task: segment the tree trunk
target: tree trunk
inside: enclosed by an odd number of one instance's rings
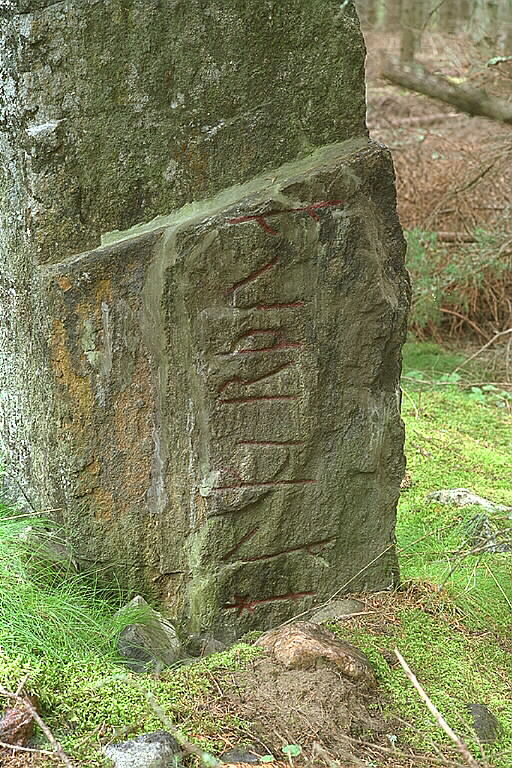
[[[442,33],[454,34],[461,24],[460,7],[458,0],[444,0],[439,9],[439,28]]]
[[[469,31],[471,39],[482,51],[486,55],[492,55],[495,51],[496,43],[498,32],[498,0],[475,0],[474,7],[471,16]]]
[[[419,41],[419,31],[417,27],[417,11],[416,0],[402,0],[401,30],[400,51],[400,60],[403,65],[414,61],[415,55]]]

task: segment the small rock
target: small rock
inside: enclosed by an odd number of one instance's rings
[[[226,650],[228,646],[212,637],[208,635],[192,634],[187,638],[186,649],[189,654],[196,657],[205,657]]]
[[[58,567],[67,571],[78,571],[78,565],[73,556],[72,549],[62,537],[54,531],[45,531],[36,529],[32,526],[27,526],[20,532],[20,539],[29,546],[32,558]]]
[[[374,673],[369,661],[360,650],[348,643],[339,639],[332,633],[311,622],[295,622],[267,632],[255,644],[262,647],[287,668],[304,669],[313,668],[321,664],[334,664],[342,674],[354,681],[361,681],[373,687],[376,683]]]
[[[158,670],[162,667],[171,665],[177,661],[182,654],[182,648],[174,626],[158,612],[151,608],[141,596],[137,596],[118,613],[140,612],[141,618],[140,623],[133,623],[126,626],[120,633],[117,640],[117,648],[121,656],[126,659],[125,664],[135,672],[143,672],[153,670]]]
[[[0,720],[0,741],[9,744],[20,746],[25,746],[29,743],[33,730],[33,720],[32,716],[28,710],[20,704],[15,705],[17,706],[5,709]],[[27,697],[27,701],[35,708],[37,708],[37,702],[35,698],[31,697]]]
[[[336,620],[345,617],[349,617],[354,614],[365,611],[365,604],[357,600],[348,598],[332,601],[311,615],[310,621],[317,624],[330,620]]]
[[[156,732],[142,735],[127,741],[109,745],[103,748],[104,755],[114,762],[114,768],[169,768],[180,765],[181,750],[178,744],[170,734],[164,731]]]
[[[507,506],[495,503],[479,496],[464,488],[458,488],[456,489],[445,489],[429,493],[426,500],[435,501],[441,504],[453,505],[461,507],[470,505],[479,506],[489,512],[512,512],[512,507]]]
[[[257,764],[260,762],[260,755],[253,752],[249,751],[242,747],[236,747],[222,754],[219,759],[223,762],[232,764],[234,763]]]
[[[472,726],[479,740],[484,743],[493,743],[497,738],[501,730],[499,722],[486,706],[479,703],[468,703],[467,708],[472,717]]]

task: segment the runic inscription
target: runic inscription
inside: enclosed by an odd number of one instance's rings
[[[194,372],[181,398],[193,407],[185,409],[195,493],[185,488],[195,526],[191,549],[197,574],[191,605],[203,601],[209,611],[217,608],[216,625],[221,633],[274,625],[336,591],[341,572],[349,578],[353,559],[347,547],[367,510],[355,507],[365,493],[379,514],[385,512],[376,469],[384,461],[389,441],[383,425],[396,395],[380,392],[381,368],[376,373],[372,347],[365,344],[369,335],[382,346],[382,322],[395,311],[387,277],[376,276],[383,249],[375,238],[370,212],[366,228],[365,201],[351,186],[356,172],[345,175],[329,163],[317,165],[302,179],[300,172],[275,192],[276,202],[261,203],[265,193],[258,192],[246,206],[225,208],[223,214],[199,222],[176,237],[175,263],[185,265],[173,280],[169,295],[183,301],[173,319],[185,318],[188,324],[172,338],[178,350],[184,340]],[[379,308],[369,334],[366,297]],[[350,193],[350,210],[342,200]]]
[[[240,432],[233,442],[231,454],[236,457],[238,449],[245,447],[253,453],[270,449],[288,453],[300,449],[308,442],[302,435],[282,435],[278,440],[263,434],[257,438],[252,434],[244,434],[244,414],[247,408],[260,409],[266,405],[280,404],[286,408],[276,418],[295,424],[301,421],[297,411],[301,409],[303,398],[298,384],[300,377],[301,353],[307,342],[290,334],[291,328],[300,325],[300,314],[308,309],[308,297],[294,297],[293,301],[267,301],[263,290],[259,295],[259,301],[246,305],[247,291],[266,280],[278,281],[286,267],[281,256],[279,252],[265,262],[255,267],[231,284],[224,294],[230,305],[240,309],[251,309],[257,324],[236,334],[228,345],[228,350],[217,355],[228,363],[239,357],[247,357],[249,362],[244,372],[223,378],[217,386],[217,407],[223,411],[227,408],[242,409],[237,425]],[[250,477],[234,465],[219,469],[218,481],[211,489],[216,495],[237,491],[259,491],[266,492],[294,486],[303,486],[316,483],[314,477],[277,475],[266,476],[256,471],[258,476]],[[268,224],[267,219],[288,214],[304,214],[318,223],[321,219],[321,212],[344,204],[341,200],[315,202],[304,206],[244,215],[227,220],[229,224],[257,223],[268,235],[280,234]],[[269,320],[263,319],[269,313]]]
[[[271,228],[266,219],[270,217],[282,215],[288,213],[305,213],[316,221],[321,221],[317,211],[327,208],[338,207],[343,205],[343,201],[339,200],[335,201],[321,201],[305,206],[301,207],[269,211],[262,214],[252,214],[229,219],[229,223],[234,224],[242,223],[250,221],[256,221],[262,228],[266,232],[273,235],[279,234],[277,231]]]
[[[259,606],[268,603],[287,600],[299,600],[305,597],[314,595],[315,593],[311,591],[306,592],[289,593],[261,599],[251,600],[246,596],[243,597],[238,595],[235,596],[233,604],[228,604],[224,606],[224,610],[236,610],[239,616],[245,611],[251,613]]]
[[[226,519],[231,532],[230,543],[219,557],[219,563],[228,568],[233,564],[240,568],[262,570],[275,567],[280,558],[312,557],[320,569],[337,539],[337,535],[320,535],[299,517],[308,507],[309,491],[319,482],[307,458],[311,427],[308,420],[311,408],[308,398],[314,395],[315,350],[309,342],[313,299],[308,280],[298,280],[300,295],[290,295],[295,284],[289,273],[299,268],[304,255],[304,228],[298,226],[295,240],[278,243],[279,232],[268,223],[274,216],[303,215],[317,223],[333,208],[343,205],[341,200],[315,202],[304,206],[244,215],[226,220],[229,225],[256,225],[267,235],[272,235],[272,247],[260,246],[258,262],[248,248],[246,267],[222,292],[220,315],[225,321],[219,326],[213,321],[220,316],[212,314],[212,327],[220,327],[211,340],[217,349],[206,365],[213,409],[213,433],[218,435],[211,455],[215,481],[207,487],[209,515]],[[270,604],[312,597],[316,592],[298,583],[296,589],[277,591],[227,591],[223,609],[237,616],[252,614]],[[292,520],[283,520],[278,538],[268,517],[269,494],[276,495],[284,514],[296,514],[297,531]],[[249,506],[252,510],[249,522],[242,514]]]

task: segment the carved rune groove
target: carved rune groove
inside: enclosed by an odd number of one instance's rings
[[[239,616],[245,611],[251,613],[260,605],[266,604],[279,601],[294,600],[299,600],[305,597],[314,596],[314,592],[309,591],[305,592],[301,592],[284,594],[261,599],[250,600],[248,596],[243,596],[235,595],[232,604],[228,604],[224,606],[224,610],[236,610]]]
[[[250,221],[256,221],[262,228],[265,232],[277,236],[278,232],[270,227],[266,220],[267,218],[281,215],[289,213],[305,213],[316,221],[320,220],[317,211],[321,209],[339,207],[343,205],[343,201],[337,200],[335,201],[321,201],[302,207],[278,210],[273,210],[260,214],[251,214],[233,218],[227,221],[231,224],[238,224]]]

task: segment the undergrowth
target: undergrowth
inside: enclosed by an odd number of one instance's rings
[[[448,336],[457,337],[469,333],[485,342],[497,332],[512,327],[512,244],[509,235],[491,234],[480,229],[473,232],[475,242],[449,245],[440,241],[436,232],[428,232],[413,228],[406,235],[408,244],[407,263],[414,287],[413,302],[410,320],[412,329],[422,338],[433,337],[437,339]]]
[[[44,540],[49,524],[41,520],[0,508],[0,685],[15,691],[21,679],[28,675],[24,690],[37,696],[43,717],[66,751],[81,764],[92,768],[106,764],[98,750],[99,744],[124,738],[134,734],[161,729],[161,724],[149,708],[145,694],[151,690],[163,707],[184,730],[207,748],[218,749],[223,745],[216,737],[225,723],[201,708],[201,700],[211,685],[211,670],[228,666],[233,669],[258,654],[257,650],[243,643],[188,667],[166,670],[159,679],[133,674],[123,667],[115,646],[116,637],[125,624],[146,620],[140,609],[118,615],[117,610],[127,598],[121,590],[104,592],[90,575],[76,574],[45,557],[45,548],[35,547],[33,542]]]
[[[79,576],[73,570],[51,560],[42,544],[51,525],[38,517],[14,513],[0,506],[0,646],[6,655],[23,654],[30,658],[43,659],[58,665],[73,659],[77,662],[86,661],[99,655],[112,657],[115,637],[127,620],[119,618],[114,609],[115,602],[121,606],[123,596],[121,590],[114,601],[111,588],[108,595],[101,590],[94,577]]]

